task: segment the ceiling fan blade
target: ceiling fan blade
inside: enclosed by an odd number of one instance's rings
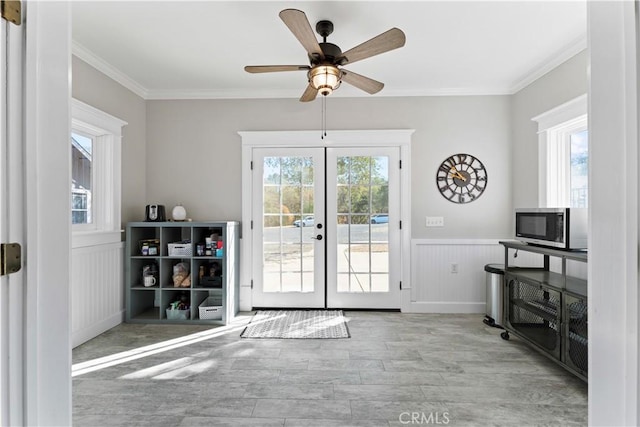
[[[343,74],[342,81],[346,82],[370,94],[374,94],[380,91],[384,87],[383,83],[361,75],[341,68]]]
[[[283,72],[284,71],[308,71],[311,67],[304,65],[263,65],[259,66],[245,66],[244,68],[246,72],[253,73]]]
[[[399,28],[393,28],[353,48],[343,53],[344,56],[349,64],[404,46],[406,39],[405,35]]]
[[[317,95],[318,91],[310,85],[308,85],[305,91],[301,97],[300,100],[302,102],[309,102],[315,100],[315,99]]]
[[[317,56],[321,59],[324,59],[324,55],[311,26],[304,12],[296,9],[284,9],[279,14],[280,17],[294,35],[303,46],[310,56]]]

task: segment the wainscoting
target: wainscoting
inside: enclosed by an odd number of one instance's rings
[[[76,248],[72,249],[71,284],[71,302],[72,346],[75,347],[91,339],[105,331],[123,322],[124,310],[123,273],[123,242]]]
[[[412,281],[410,311],[425,313],[485,313],[486,291],[484,266],[491,263],[504,264],[504,247],[499,244],[499,239],[413,239],[411,255],[412,259]],[[515,258],[510,254],[509,265],[528,266],[542,266],[542,257],[522,252]]]

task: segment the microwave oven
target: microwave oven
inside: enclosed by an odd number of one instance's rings
[[[587,237],[588,225],[586,208],[532,208],[530,209],[515,209],[515,238],[526,243],[566,250],[587,250]]]

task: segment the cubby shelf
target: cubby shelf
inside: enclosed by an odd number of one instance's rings
[[[126,321],[132,323],[185,323],[226,324],[230,322],[238,311],[239,301],[239,244],[240,224],[235,221],[209,221],[205,222],[133,222],[127,224],[125,249]],[[178,262],[188,265],[191,283],[188,287],[175,287],[173,280],[173,268]],[[197,245],[205,243],[205,239],[213,235],[220,242],[221,250],[215,255],[198,255]],[[176,300],[188,301],[189,313],[181,312],[178,319],[168,319],[166,309]],[[211,318],[200,318],[199,305],[211,297],[220,314]],[[177,256],[171,256],[168,245],[184,241],[185,250]],[[152,286],[144,286],[143,271],[146,267],[151,271],[156,283]],[[158,246],[150,251],[146,248],[144,256],[141,241],[153,241]],[[206,272],[207,277],[199,278],[201,269]]]

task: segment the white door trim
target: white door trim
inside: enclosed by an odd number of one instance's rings
[[[253,147],[353,147],[374,146],[399,147],[402,166],[400,173],[401,196],[400,205],[400,218],[402,222],[401,237],[401,257],[400,279],[402,283],[401,302],[401,311],[410,310],[410,292],[411,208],[411,139],[414,129],[387,129],[385,130],[357,130],[329,131],[327,136],[322,139],[320,130],[306,131],[242,131],[238,132],[242,139],[242,222],[243,232],[241,272],[240,309],[246,311],[251,310],[253,306],[251,297],[252,253],[253,244],[252,240],[251,225],[253,208],[252,195],[251,162]]]
[[[589,425],[640,426],[640,309],[638,245],[640,240],[640,175],[637,170],[640,156],[638,83],[640,79],[640,3],[636,1],[614,1],[610,2],[588,1],[587,8],[590,61],[589,108],[589,249],[588,276],[589,408]]]
[[[0,243],[17,243],[25,248],[23,217],[24,219],[23,190],[23,155],[22,151],[23,131],[23,107],[22,90],[24,86],[23,70],[24,46],[24,25],[17,26],[2,19],[0,23],[0,77],[2,100],[0,107]],[[24,268],[18,272],[0,277],[0,425],[23,425],[25,416],[21,409],[24,405],[24,325],[22,320],[24,315],[24,297],[25,273]]]
[[[25,343],[24,408],[14,408],[25,412],[24,425],[72,425],[71,398],[71,332],[70,309],[70,212],[69,206],[70,190],[70,108],[71,34],[70,1],[53,2],[28,1],[21,4],[26,17],[25,95],[24,106],[24,204],[26,212],[24,223],[26,283],[24,295],[25,309],[23,320],[25,327]]]

